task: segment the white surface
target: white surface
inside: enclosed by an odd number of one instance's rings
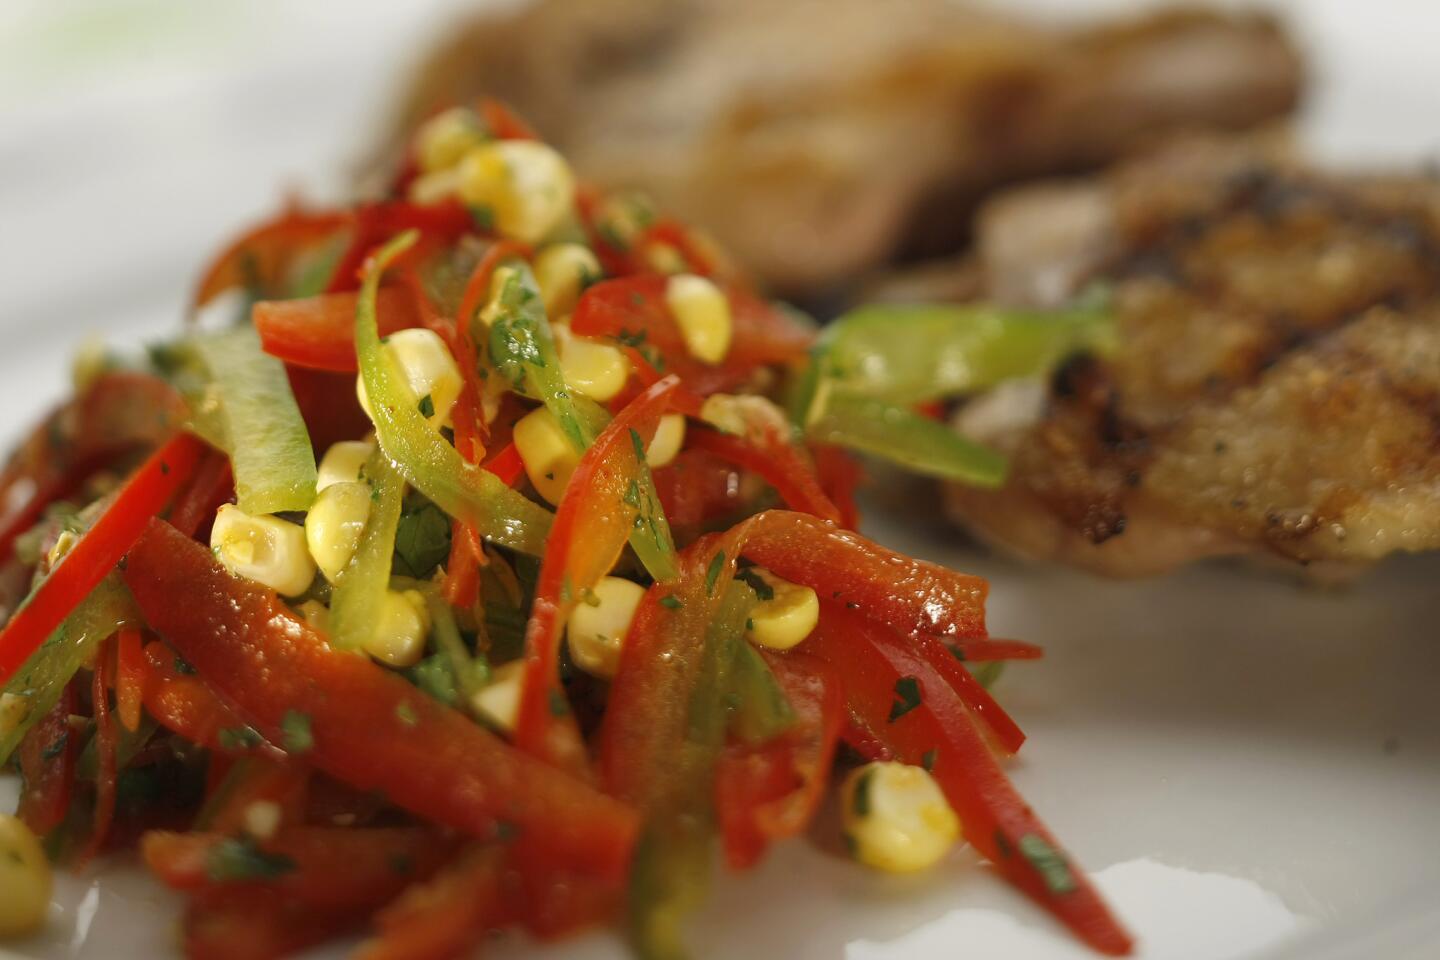
[[[1045,644],[1050,659],[1011,670],[999,694],[1032,736],[1014,773],[1022,789],[1092,871],[1153,960],[1425,958],[1440,951],[1440,705],[1435,701],[1438,558],[1393,562],[1346,592],[1322,592],[1215,566],[1150,584],[1110,584],[1062,571],[1029,570],[959,549],[919,520],[875,520],[869,530],[889,544],[992,577],[992,628]],[[379,4],[346,2],[199,4],[178,0],[9,1],[0,8],[0,330],[9,335],[0,362],[0,407],[13,414],[0,433],[11,436],[42,402],[62,394],[69,348],[91,329],[120,344],[173,329],[198,266],[237,226],[270,210],[287,187],[324,195],[383,113],[385,93],[456,0]],[[694,937],[704,957],[1060,959],[1087,956],[1044,917],[962,853],[931,877],[900,880],[869,875],[813,845],[789,844],[754,874],[722,881]],[[1417,161],[1440,144],[1432,113],[1440,4],[1290,0],[1317,60],[1317,81],[1303,127],[1310,142],[1329,158]],[[50,932],[10,956],[118,959],[162,955],[172,943],[175,901],[122,865],[65,883]],[[618,957],[613,941],[595,938],[540,952],[511,941],[488,956]],[[1131,0],[1028,0],[1022,5],[1062,12],[1144,6]]]

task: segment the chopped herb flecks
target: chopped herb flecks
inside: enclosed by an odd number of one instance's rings
[[[304,713],[294,710],[288,710],[284,716],[281,723],[282,737],[282,745],[286,752],[292,754],[301,754],[309,752],[314,747],[314,741],[310,718]]]
[[[1069,865],[1063,854],[1038,834],[1031,833],[1021,837],[1018,843],[1019,852],[1039,873],[1048,890],[1052,893],[1060,894],[1072,891],[1078,886]]]
[[[894,722],[920,705],[922,701],[918,680],[914,677],[902,677],[895,682],[894,689],[896,698],[891,707],[888,717],[889,722]]]
[[[707,569],[705,582],[707,595],[713,596],[720,574],[724,568],[726,558],[724,552],[720,551],[714,555]]]
[[[291,872],[295,869],[295,862],[287,856],[262,850],[251,837],[224,839],[210,849],[206,858],[206,872],[210,880],[217,883],[231,883],[273,879]]]

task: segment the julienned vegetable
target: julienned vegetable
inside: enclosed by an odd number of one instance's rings
[[[989,689],[995,665],[1040,656],[1037,647],[987,636],[985,581],[898,554],[855,534],[853,448],[949,479],[998,483],[1004,462],[954,435],[915,404],[1042,372],[1073,349],[1103,347],[1105,323],[1089,313],[1024,316],[973,310],[854,314],[818,341],[811,323],[758,297],[705,242],[674,221],[620,217],[498,104],[444,112],[422,128],[388,199],[342,211],[290,211],[233,243],[204,277],[197,303],[242,286],[252,322],[154,348],[151,360],[94,371],[0,475],[0,606],[15,610],[0,635],[0,763],[13,756],[25,781],[18,815],[58,862],[76,864],[136,840],[147,868],[186,899],[182,944],[191,957],[273,958],[366,926],[365,960],[462,957],[493,928],[518,927],[544,939],[607,924],[623,928],[642,958],[684,957],[686,920],[701,905],[718,849],[731,870],[753,867],[773,844],[804,834],[857,753],[887,773],[853,777],[846,821],[859,863],[917,869],[945,856],[957,829],[1012,882],[1101,952],[1126,953],[1130,942],[1077,866],[1014,791],[999,766],[1026,738]],[[921,851],[899,849],[907,783],[939,810]]]
[[[217,409],[215,419],[222,432],[219,443],[231,457],[239,508],[251,514],[307,510],[316,493],[316,465],[307,430],[289,386],[283,363],[264,353],[253,327],[242,327],[218,335],[197,337],[192,343],[209,376]]]

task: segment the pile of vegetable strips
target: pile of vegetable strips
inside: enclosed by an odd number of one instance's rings
[[[701,903],[718,852],[731,870],[754,866],[772,844],[807,832],[830,787],[858,764],[895,761],[928,771],[968,843],[1003,876],[1100,953],[1127,954],[1130,938],[1001,770],[1025,737],[982,682],[1001,661],[1038,657],[1036,647],[987,637],[984,581],[895,553],[857,534],[855,451],[935,476],[994,486],[1004,479],[1004,458],[958,436],[935,411],[1006,379],[1042,375],[1075,351],[1103,349],[1110,328],[1094,310],[1025,315],[979,307],[866,308],[819,331],[807,317],[761,298],[702,234],[655,214],[640,200],[577,187],[523,123],[490,101],[449,111],[419,133],[388,195],[334,211],[294,207],[236,240],[203,276],[194,307],[209,320],[139,358],[107,354],[77,364],[75,396],[38,426],[0,474],[0,601],[10,613],[0,638],[0,759],[24,777],[18,815],[61,865],[135,847],[151,872],[187,897],[182,946],[191,957],[276,957],[357,933],[363,959],[468,956],[493,929],[520,929],[545,939],[615,925],[642,958],[684,957],[684,918]],[[576,627],[619,603],[625,614],[612,634]],[[339,450],[353,462],[341,481],[327,465]],[[428,381],[417,349],[442,357]]]

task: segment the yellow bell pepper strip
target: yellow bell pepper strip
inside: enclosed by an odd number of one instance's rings
[[[217,420],[223,429],[224,445],[233,465],[238,507],[251,514],[307,510],[316,495],[316,466],[311,441],[281,361],[263,352],[257,332],[249,325],[214,335],[194,338],[190,345],[205,366],[218,403]]]
[[[364,476],[372,484],[372,500],[368,518],[353,556],[341,574],[332,594],[329,623],[331,641],[343,649],[355,649],[363,646],[380,619],[381,605],[389,585],[396,536],[404,490],[404,479],[378,451],[366,461]]]
[[[368,262],[355,317],[355,339],[358,364],[372,408],[378,444],[406,479],[449,515],[474,527],[485,539],[536,556],[541,556],[553,516],[505,484],[493,474],[467,462],[430,426],[417,407],[419,402],[380,345],[375,304],[381,274],[392,261],[415,243],[419,235],[412,230],[393,239]]]

